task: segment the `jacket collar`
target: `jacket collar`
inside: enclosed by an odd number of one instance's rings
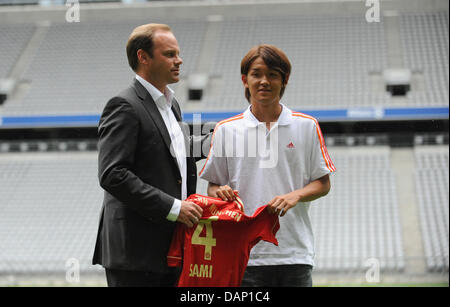
[[[173,104],[172,102],[174,98],[174,91],[167,86],[166,85],[164,93],[163,93],[159,90],[152,84],[140,76],[136,74],[136,79],[147,91],[158,106],[159,107],[164,109],[168,107],[171,108]]]

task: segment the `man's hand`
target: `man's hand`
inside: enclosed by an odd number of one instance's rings
[[[220,186],[216,191],[216,197],[221,198],[222,200],[230,202],[236,200],[236,198],[235,191],[237,194],[237,192],[227,185],[223,186]]]
[[[277,196],[271,200],[268,204],[268,208],[269,212],[274,213],[281,216],[281,217],[285,215],[288,210],[296,206],[296,205],[299,201],[299,197],[295,190],[293,192],[286,194]]]
[[[182,223],[186,225],[186,226],[190,228],[194,226],[194,224],[197,224],[202,216],[203,210],[200,206],[192,202],[188,201],[182,201],[180,211],[178,216],[177,221]]]
[[[317,199],[326,195],[330,190],[331,186],[329,176],[328,174],[318,179],[313,181],[302,188],[286,194],[277,196],[268,203],[269,207],[269,212],[275,213],[281,216],[284,216],[288,210],[296,206],[297,203],[301,201],[304,202],[308,202],[313,201]]]
[[[234,190],[230,187],[228,185],[220,186],[214,183],[209,182],[208,187],[208,196],[213,197],[220,198],[225,201],[232,201],[236,200],[236,195],[239,191]]]

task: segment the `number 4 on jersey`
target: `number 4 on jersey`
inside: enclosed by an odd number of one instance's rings
[[[204,259],[207,260],[211,260],[212,248],[212,247],[216,246],[216,240],[213,236],[212,220],[201,220],[198,224],[192,236],[192,240],[191,241],[192,244],[200,245],[204,245],[205,247]],[[206,226],[206,236],[204,237],[199,237],[202,232],[205,226]]]

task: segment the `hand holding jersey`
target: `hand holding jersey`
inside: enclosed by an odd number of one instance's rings
[[[186,226],[190,228],[194,226],[193,225],[198,223],[202,215],[203,211],[201,207],[194,203],[189,201],[182,201],[181,204],[180,211],[178,216],[177,221],[182,223],[186,225]]]
[[[305,187],[286,194],[277,196],[271,200],[268,204],[270,211],[279,215],[282,217],[286,214],[288,210],[296,206],[300,202],[309,202],[319,198],[327,194],[330,188],[330,182],[328,174],[318,179],[313,181],[305,186]]]
[[[181,224],[177,225],[167,257],[168,266],[182,266],[182,271],[177,286],[240,286],[249,257],[250,251],[261,239],[277,246],[278,242],[275,236],[279,228],[278,216],[268,213],[266,206],[262,206],[251,216],[245,215],[242,201],[235,194],[235,200],[230,202],[216,198],[195,194],[186,200],[195,203],[203,209],[203,214],[200,221],[196,227],[188,228]]]
[[[293,191],[292,192],[274,197],[268,204],[268,211],[282,217],[286,214],[288,210],[296,206],[300,201],[305,202],[310,202],[325,195],[330,188],[329,174],[328,174],[312,182],[301,189]],[[208,193],[223,200],[228,201],[234,200],[235,194],[239,192],[226,185],[220,186],[209,182]]]
[[[220,186],[216,184],[210,182],[208,185],[208,195],[211,196],[215,197],[220,198],[225,201],[232,201],[236,199],[236,195],[238,194],[238,190],[233,190],[229,185]]]
[[[300,200],[300,198],[297,191],[295,191],[282,195],[277,196],[271,200],[268,204],[269,210],[269,212],[279,215],[281,217],[285,215],[288,210],[296,206],[297,204]]]

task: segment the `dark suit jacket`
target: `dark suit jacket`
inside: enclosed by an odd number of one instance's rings
[[[162,118],[152,97],[139,81],[135,80],[133,84],[117,96],[109,100],[101,116],[99,127],[99,179],[101,187],[105,190],[96,244],[92,264],[100,264],[109,269],[162,272],[167,269],[166,257],[176,223],[166,219],[175,198],[181,199],[181,177],[176,158],[170,152],[171,140]],[[194,157],[187,157],[187,188],[188,196],[196,192],[196,166]],[[181,122],[181,112],[178,104],[174,99],[172,110],[177,120]],[[197,141],[204,142],[209,138],[203,137]],[[188,139],[188,133],[184,130],[185,138]]]

